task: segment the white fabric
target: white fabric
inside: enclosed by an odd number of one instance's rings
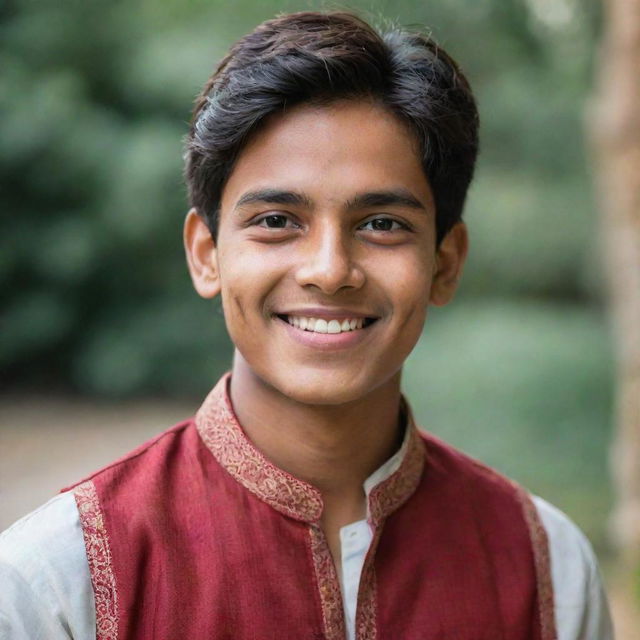
[[[588,540],[573,522],[562,512],[539,497],[534,497],[534,501],[550,542],[550,552],[556,623],[558,632],[558,640],[613,640],[614,635],[606,597],[594,552]]]
[[[0,640],[59,640],[71,638],[85,640],[95,637],[95,621],[94,598],[79,518],[73,494],[65,493],[57,496],[35,511],[21,519],[0,535]]]
[[[26,516],[0,535],[0,640],[87,640],[95,638],[95,618],[94,601],[81,527],[73,495],[66,493],[55,497],[39,509]],[[535,498],[535,503],[549,538],[558,640],[613,640],[613,634],[607,604],[594,554],[587,539],[564,514],[540,498]],[[343,527],[340,532],[342,564],[341,579],[349,640],[353,640],[356,603],[361,571],[372,536],[368,523],[364,520]],[[375,473],[376,478],[385,477],[394,467],[393,458]]]
[[[357,599],[360,579],[366,555],[372,540],[373,535],[370,527],[366,520],[362,520],[341,528],[340,532],[341,552],[341,584],[347,634],[348,640],[352,640],[355,636],[355,618]]]

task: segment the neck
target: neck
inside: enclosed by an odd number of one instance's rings
[[[339,405],[311,405],[298,402],[284,395],[255,375],[242,356],[236,352],[231,383],[231,397],[236,415],[248,436],[259,450],[275,465],[319,489],[324,499],[325,511],[334,510],[358,513],[350,522],[364,517],[364,499],[363,484],[367,477],[392,455],[400,444],[399,414],[400,406],[400,372],[370,393],[355,401]]]

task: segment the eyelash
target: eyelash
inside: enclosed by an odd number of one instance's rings
[[[290,222],[294,225],[294,228],[298,228],[301,226],[293,220],[291,216],[286,214],[280,213],[272,213],[263,216],[255,220],[254,225],[264,228],[271,229],[281,229],[292,228],[286,224]],[[285,221],[285,227],[270,227],[266,225],[266,221],[271,218],[283,218]]]
[[[399,221],[393,218],[384,216],[378,216],[380,217],[375,217],[368,220],[359,227],[361,230],[365,226],[377,221],[387,221],[396,226],[395,228],[381,230],[369,229],[372,231],[382,233],[390,233],[394,231],[411,231],[410,227],[405,223]]]

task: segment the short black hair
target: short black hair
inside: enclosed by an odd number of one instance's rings
[[[381,104],[407,125],[417,141],[423,167],[434,196],[436,211],[436,231],[438,243],[461,217],[467,191],[473,175],[478,149],[478,110],[468,82],[453,59],[427,35],[395,28],[381,34],[354,14],[342,12],[300,12],[276,17],[261,24],[234,44],[208,80],[196,101],[185,151],[185,173],[190,203],[205,220],[215,239],[217,233],[221,193],[237,158],[251,136],[269,115],[301,103],[327,104],[344,99],[368,99]]]

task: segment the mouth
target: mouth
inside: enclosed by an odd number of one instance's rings
[[[281,314],[276,314],[276,317],[301,331],[322,334],[337,334],[357,331],[365,329],[375,323],[378,319],[374,317],[346,317],[323,318],[308,316]]]

